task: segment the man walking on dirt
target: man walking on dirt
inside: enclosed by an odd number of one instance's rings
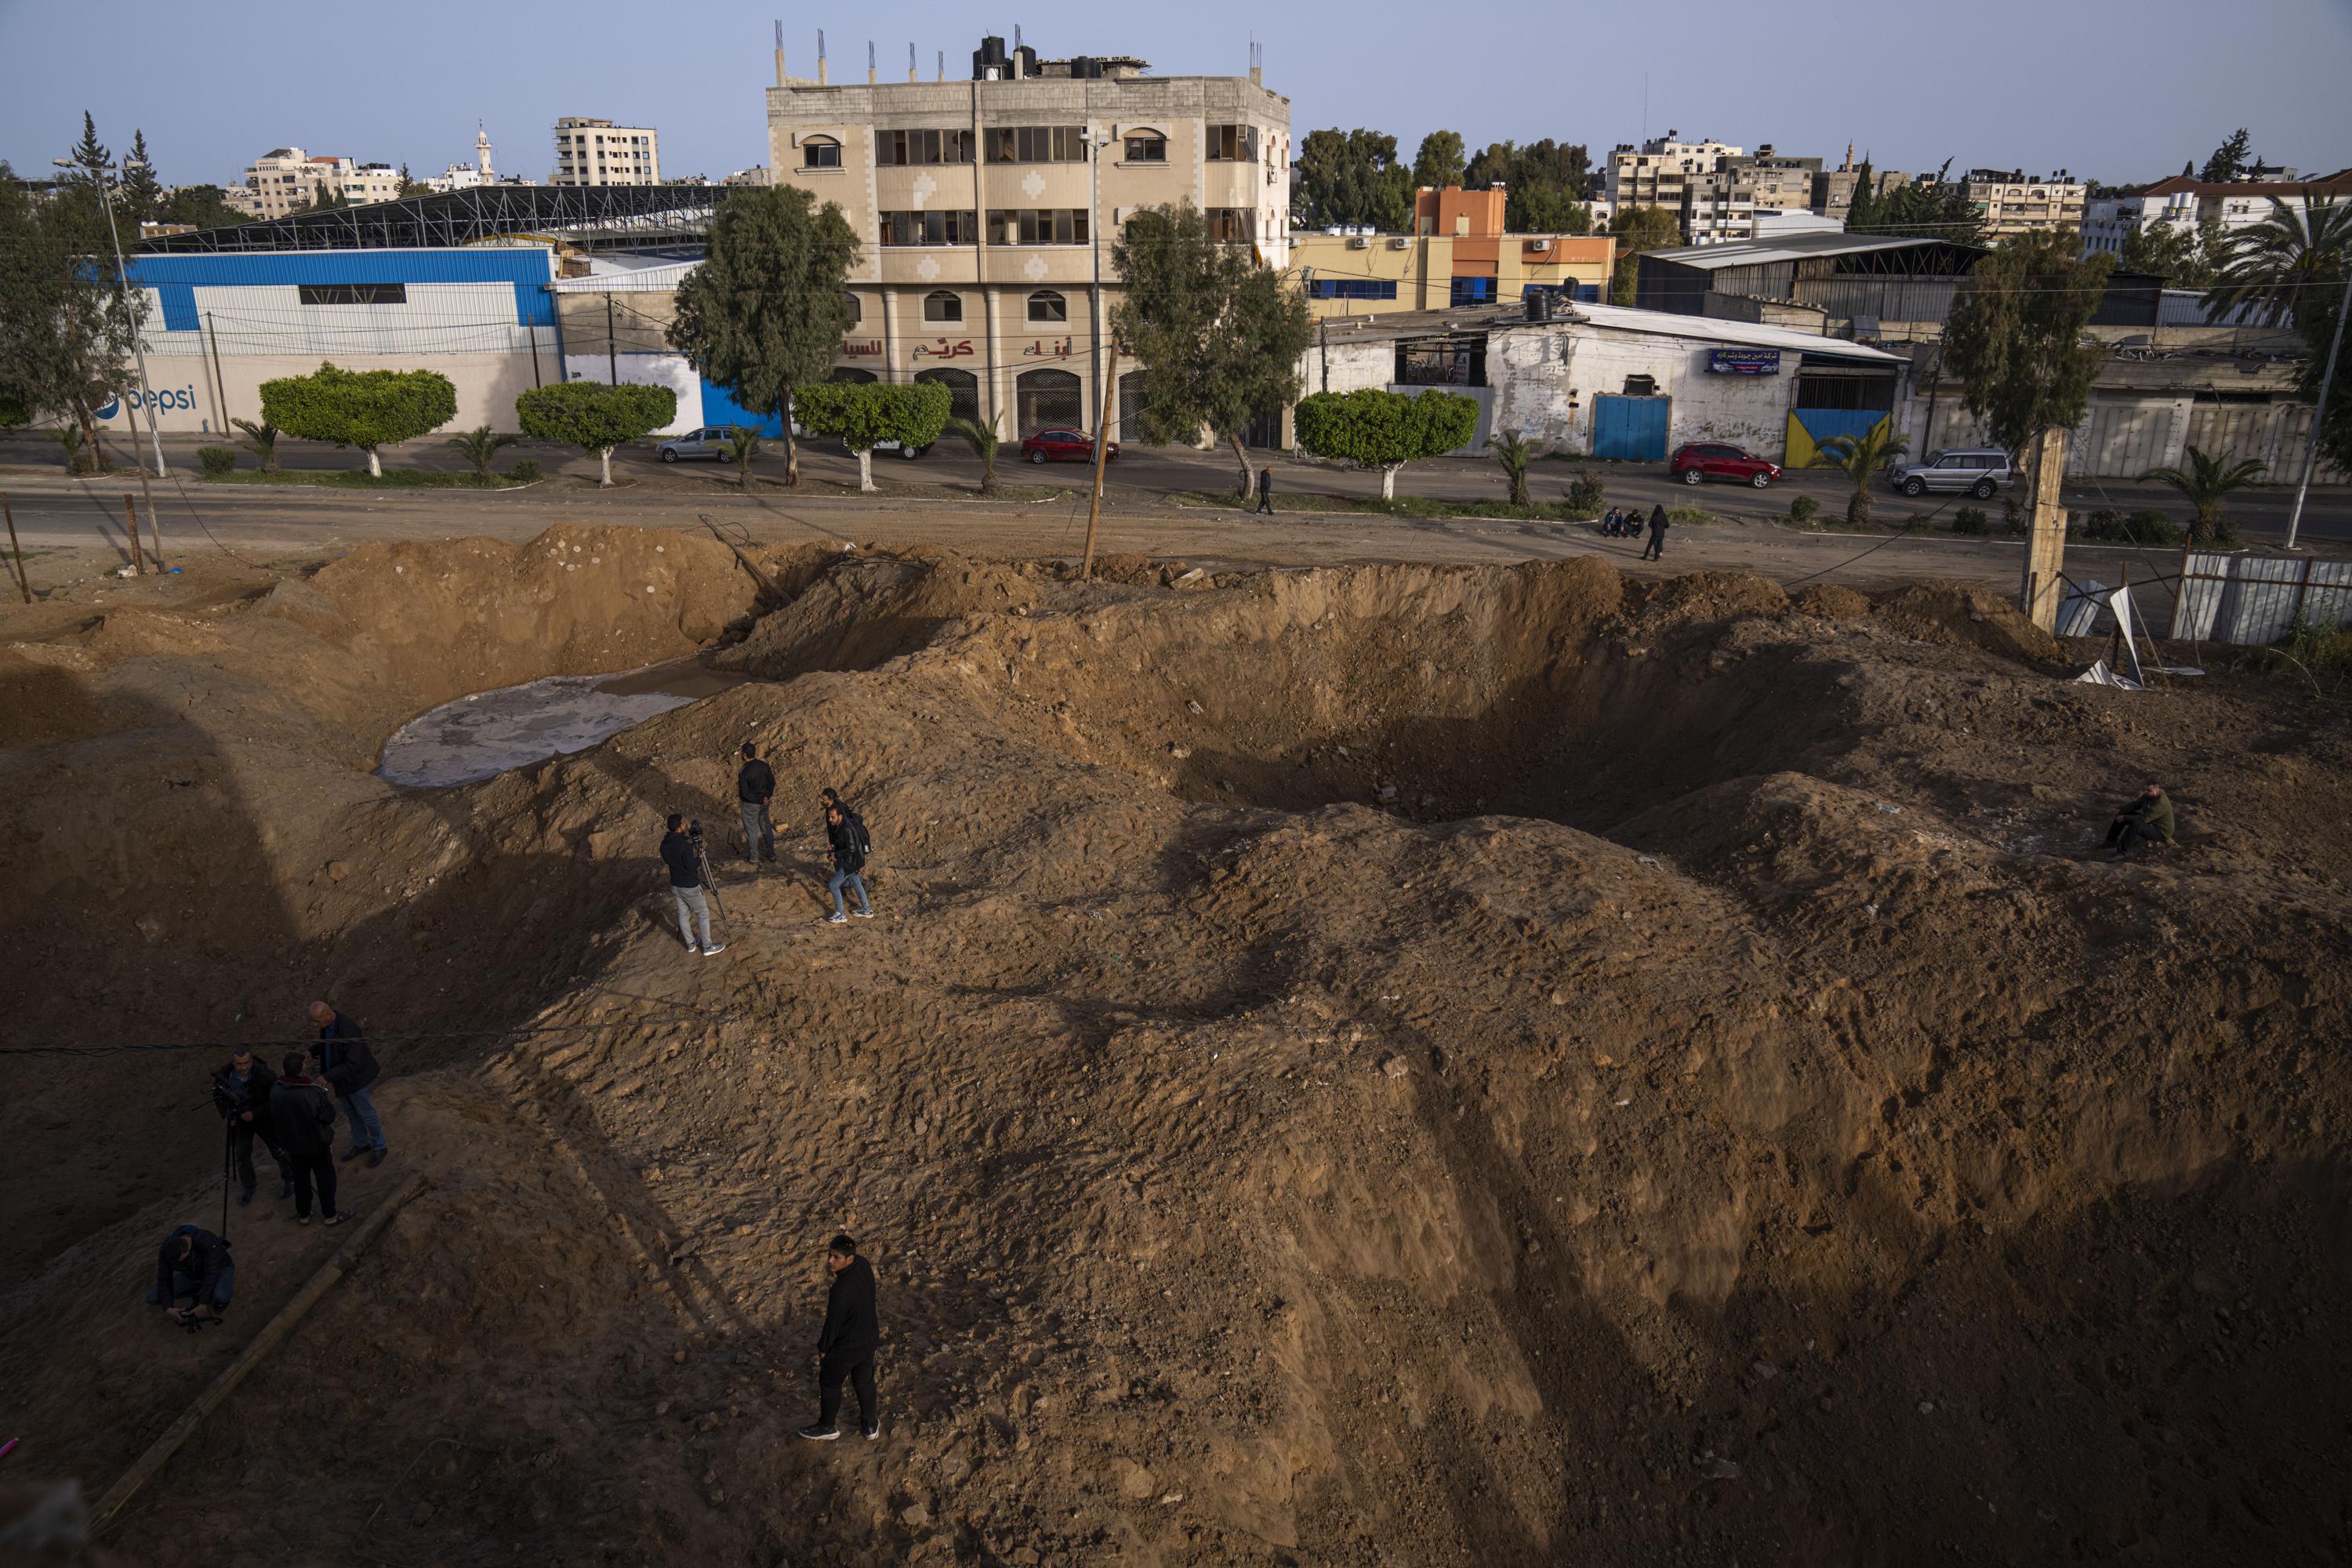
[[[775,778],[769,764],[758,759],[756,744],[747,742],[741,747],[743,761],[738,774],[739,808],[744,835],[745,857],[772,863],[776,860],[773,828],[769,806],[775,791]]]
[[[360,1026],[323,1000],[312,1003],[310,1016],[319,1027],[319,1044],[313,1054],[327,1089],[341,1100],[353,1142],[341,1157],[346,1163],[365,1156],[371,1167],[381,1164],[387,1155],[385,1136],[368,1090],[381,1071]]]
[[[703,857],[699,844],[683,829],[683,814],[672,813],[667,818],[667,834],[660,846],[660,855],[667,869],[682,938],[689,952],[698,950],[693,921],[698,920],[700,931],[699,952],[705,956],[714,956],[725,949],[712,940],[709,902],[705,889]]]
[[[858,1400],[863,1435],[871,1442],[880,1436],[880,1412],[873,1373],[878,1341],[875,1279],[869,1265],[856,1254],[856,1242],[846,1235],[836,1235],[829,1245],[825,1264],[832,1276],[825,1320],[817,1343],[822,1410],[816,1423],[797,1430],[799,1437],[825,1442],[839,1437],[837,1420],[845,1381],[853,1384]]]
[[[252,1151],[257,1136],[276,1161],[281,1179],[280,1198],[292,1192],[292,1169],[277,1142],[268,1110],[270,1092],[277,1077],[248,1047],[240,1047],[213,1076],[213,1100],[226,1124],[229,1157],[239,1185],[239,1205],[249,1205],[258,1185]]]
[[[2175,841],[2176,823],[2173,805],[2159,784],[2148,782],[2141,794],[2118,812],[2112,820],[2105,843],[2114,849],[2116,859],[2125,858],[2137,845],[2158,840],[2168,844]]]
[[[1649,521],[1650,536],[1642,557],[1642,561],[1663,560],[1663,542],[1669,525],[1668,514],[1661,502],[1654,506]]]
[[[873,912],[861,872],[871,844],[861,820],[836,799],[826,809],[827,833],[835,870],[827,885],[835,907],[827,923],[847,923],[848,917],[841,892],[845,883],[854,888],[857,895],[859,918],[872,918]]]
[[[309,1225],[314,1183],[325,1225],[333,1226],[343,1222],[335,1202],[337,1182],[332,1152],[336,1112],[324,1089],[308,1074],[312,1059],[299,1051],[287,1053],[271,1095],[270,1109],[275,1132],[292,1166],[297,1224]]]
[[[1256,488],[1258,499],[1257,514],[1275,515],[1271,500],[1274,480],[1273,465],[1270,461],[1258,472]]]
[[[162,1307],[175,1323],[217,1318],[232,1299],[234,1267],[226,1239],[192,1225],[181,1225],[165,1240],[159,1248],[155,1279],[147,1295],[148,1303]],[[184,1310],[176,1304],[178,1297],[193,1297],[193,1305]]]

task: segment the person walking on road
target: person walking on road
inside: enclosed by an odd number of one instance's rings
[[[698,951],[694,922],[698,921],[700,932],[698,950],[705,957],[724,952],[724,945],[712,941],[709,901],[705,889],[703,854],[695,837],[683,830],[683,814],[672,813],[667,818],[667,831],[659,851],[667,868],[676,905],[681,936],[688,952]]]
[[[774,845],[774,831],[769,809],[777,785],[770,764],[758,759],[756,744],[747,742],[741,747],[743,761],[738,774],[739,810],[744,835],[745,857],[772,863],[777,859]]]
[[[1669,525],[1669,519],[1662,502],[1654,506],[1649,521],[1650,537],[1641,559],[1644,561],[1662,560],[1664,540]]]
[[[828,923],[846,924],[848,918],[842,894],[845,883],[855,889],[858,900],[857,916],[871,919],[873,912],[861,872],[870,847],[870,839],[861,819],[836,798],[826,809],[827,833],[835,870],[827,885],[835,908]]]
[[[182,1225],[168,1236],[159,1248],[155,1278],[146,1298],[149,1304],[162,1307],[173,1321],[180,1323],[218,1318],[233,1294],[234,1268],[227,1239],[191,1225]],[[184,1310],[176,1304],[178,1297],[193,1297],[193,1304]]]
[[[1274,515],[1271,497],[1273,492],[1274,478],[1273,463],[1269,461],[1258,473],[1256,486],[1258,500],[1256,514]]]
[[[2105,841],[2119,860],[2139,844],[2159,841],[2169,844],[2175,841],[2176,819],[2172,803],[2159,784],[2148,781],[2142,793],[2113,816]]]
[[[213,1102],[226,1123],[229,1158],[239,1186],[239,1205],[250,1204],[258,1184],[252,1152],[257,1137],[275,1159],[281,1180],[280,1198],[292,1192],[292,1169],[278,1142],[269,1117],[269,1097],[277,1075],[247,1047],[240,1047],[213,1076]]]
[[[336,1173],[332,1152],[336,1111],[326,1091],[307,1071],[311,1059],[298,1051],[288,1053],[271,1094],[270,1108],[274,1131],[292,1167],[297,1224],[309,1225],[314,1184],[317,1189],[321,1215],[328,1226],[343,1222],[336,1205]]]
[[[878,1338],[875,1279],[868,1262],[857,1255],[855,1240],[846,1235],[836,1235],[829,1244],[825,1264],[832,1276],[825,1320],[817,1342],[821,1405],[818,1421],[797,1431],[800,1438],[825,1442],[839,1437],[837,1421],[845,1381],[855,1386],[864,1436],[871,1442],[880,1437],[880,1411],[874,1373]]]
[[[330,1092],[341,1100],[352,1138],[352,1144],[341,1156],[346,1163],[365,1156],[371,1167],[381,1164],[387,1155],[385,1136],[369,1090],[379,1075],[379,1066],[359,1024],[323,1001],[311,1004],[310,1017],[319,1026],[319,1043],[314,1052],[319,1076]]]

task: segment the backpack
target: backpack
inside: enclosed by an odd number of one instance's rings
[[[872,841],[868,831],[860,816],[855,812],[844,809],[845,825],[849,828],[851,844],[861,864],[872,855]]]

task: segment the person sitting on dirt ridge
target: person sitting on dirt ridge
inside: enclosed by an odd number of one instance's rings
[[[336,1112],[331,1098],[308,1071],[314,1058],[300,1051],[291,1051],[282,1059],[282,1071],[271,1091],[270,1109],[274,1131],[292,1167],[297,1224],[309,1225],[313,1184],[317,1187],[321,1215],[327,1226],[340,1224],[343,1219],[336,1205],[336,1175],[332,1152]]]
[[[180,1323],[217,1318],[231,1300],[235,1270],[226,1239],[192,1225],[181,1225],[171,1233],[159,1248],[155,1280],[146,1295],[149,1304],[163,1307],[172,1321]],[[193,1297],[193,1304],[184,1310],[175,1303],[180,1296]]]
[[[1664,538],[1669,525],[1668,516],[1663,503],[1654,506],[1649,520],[1650,539],[1640,559],[1644,561],[1662,560]]]
[[[2173,805],[2158,783],[2148,782],[2141,794],[2118,812],[2112,820],[2105,842],[2114,849],[2115,858],[2123,858],[2138,844],[2154,841],[2175,843],[2176,823]]]
[[[872,918],[873,912],[861,872],[872,845],[862,820],[835,797],[826,811],[827,833],[835,870],[827,885],[835,907],[827,923],[846,924],[848,917],[841,892],[845,882],[856,890],[859,907],[856,912],[860,918]]]
[[[239,1205],[250,1204],[258,1184],[252,1152],[257,1136],[275,1159],[281,1179],[280,1198],[292,1192],[292,1168],[278,1143],[268,1112],[269,1097],[277,1075],[247,1047],[240,1047],[213,1076],[213,1100],[225,1122],[230,1158],[239,1186]]]
[[[320,1026],[315,1058],[327,1089],[341,1099],[353,1142],[341,1157],[346,1163],[365,1156],[371,1167],[381,1164],[388,1153],[384,1133],[369,1092],[381,1071],[359,1024],[322,1000],[311,1004],[310,1016]]]
[[[828,1441],[838,1437],[837,1419],[845,1381],[856,1387],[864,1436],[871,1442],[880,1436],[880,1412],[873,1371],[879,1341],[875,1279],[869,1264],[857,1255],[855,1240],[846,1235],[836,1235],[829,1244],[825,1265],[832,1275],[825,1319],[817,1344],[822,1409],[817,1422],[796,1432],[803,1440]]]
[[[770,816],[770,803],[777,787],[771,765],[758,759],[756,744],[747,742],[741,747],[742,763],[738,774],[739,809],[744,834],[745,858],[775,862],[774,827]]]
[[[688,952],[698,951],[693,921],[698,920],[700,933],[699,952],[705,956],[714,956],[725,949],[712,940],[709,901],[705,891],[702,851],[693,837],[682,829],[685,820],[683,814],[672,813],[666,818],[667,833],[660,846],[660,856],[667,868],[676,905],[681,936]]]

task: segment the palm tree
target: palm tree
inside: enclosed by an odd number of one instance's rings
[[[448,444],[474,468],[478,482],[488,484],[493,477],[492,466],[498,453],[505,447],[518,443],[520,438],[518,435],[496,433],[485,425],[449,438]]]
[[[1871,480],[1895,458],[1907,450],[1907,440],[1895,435],[1891,418],[1884,418],[1864,434],[1835,437],[1822,444],[1811,466],[1834,467],[1844,473],[1854,488],[1846,510],[1847,523],[1857,528],[1868,527],[1872,520]]]
[[[2340,281],[2347,256],[2352,254],[2352,205],[2307,188],[2301,211],[2272,197],[2273,213],[2261,223],[2238,231],[2226,241],[2221,277],[2205,297],[2210,317],[2226,320],[2227,312],[2244,306],[2257,323],[2272,326],[2291,325],[2297,320],[2299,305],[2324,305],[2327,284]]]
[[[979,494],[992,497],[997,493],[994,465],[1001,439],[997,430],[997,416],[992,414],[985,424],[960,416],[948,421],[948,429],[963,440],[983,465]]]
[[[1517,433],[1507,433],[1490,439],[1490,447],[1507,477],[1509,486],[1508,504],[1516,508],[1527,508],[1531,504],[1528,485],[1528,468],[1535,454],[1533,447]]]
[[[264,473],[275,473],[279,470],[274,446],[280,433],[279,428],[266,420],[258,422],[237,418],[231,422],[245,434],[245,438],[238,443],[255,453],[258,460],[259,470]]]
[[[2144,480],[2161,483],[2174,489],[2194,508],[2187,542],[2190,548],[2217,540],[2227,527],[2222,503],[2226,494],[2254,482],[2254,477],[2267,466],[2259,459],[2245,459],[2231,464],[2227,453],[2210,458],[2192,446],[2186,448],[2189,468],[2167,467],[2153,469],[2142,476]]]
[[[730,438],[730,447],[733,459],[739,468],[739,487],[748,490],[751,482],[751,462],[762,448],[763,439],[760,433],[749,427],[737,426],[732,429]]]

